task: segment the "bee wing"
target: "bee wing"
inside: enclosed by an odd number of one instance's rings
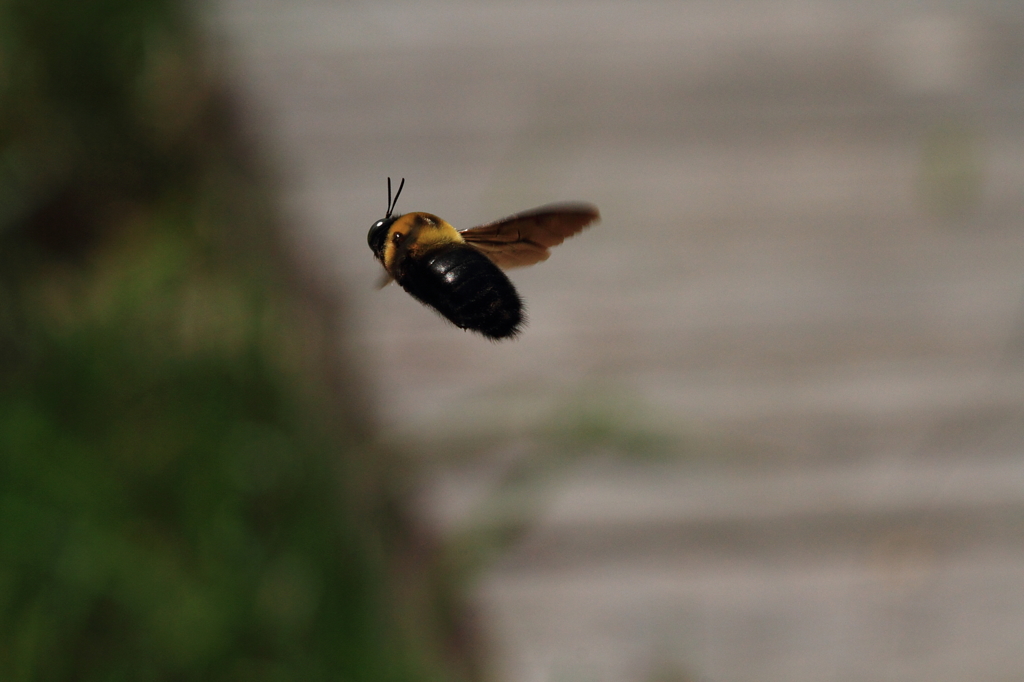
[[[549,248],[560,244],[567,238],[574,235],[599,218],[598,210],[593,205],[582,203],[558,203],[544,206],[510,216],[494,222],[465,230],[460,233],[466,242],[487,255],[496,265],[505,270],[534,264],[546,260],[549,256]]]

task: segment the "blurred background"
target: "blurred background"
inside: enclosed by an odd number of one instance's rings
[[[5,2],[0,183],[2,393],[0,517],[0,580],[5,678],[103,679],[143,668],[152,679],[403,679],[462,677],[513,681],[1017,680],[1024,672],[1024,11],[1018,3],[857,1],[593,2],[220,0],[191,17],[171,1]],[[385,212],[387,176],[407,178],[398,211],[430,210],[462,229],[554,200],[593,201],[603,221],[555,250],[549,262],[511,274],[526,302],[530,323],[520,340],[497,344],[452,327],[395,286],[380,290],[365,231]]]
[[[488,671],[501,680],[1011,680],[1024,675],[1024,385],[1022,381],[1024,262],[1024,12],[1018,3],[992,2],[387,2],[228,0],[219,6],[217,24],[254,121],[278,155],[286,210],[309,271],[346,294],[354,323],[349,341],[373,392],[380,437],[420,461],[419,514],[477,568],[468,586],[489,648]],[[365,229],[384,212],[388,176],[407,178],[398,211],[429,210],[464,228],[553,200],[592,200],[604,221],[554,250],[550,261],[512,275],[528,306],[529,327],[515,343],[494,344],[449,326],[398,288],[372,289],[379,269],[365,246]]]

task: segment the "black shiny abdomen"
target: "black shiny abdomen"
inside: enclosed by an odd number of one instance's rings
[[[414,258],[405,259],[397,280],[406,291],[422,302],[434,308],[458,327],[479,332],[490,338],[499,339],[516,336],[523,322],[523,304],[513,285],[501,270],[487,257],[472,247],[462,244],[450,244]]]

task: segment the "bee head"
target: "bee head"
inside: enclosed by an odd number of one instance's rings
[[[382,257],[383,251],[386,244],[388,232],[391,226],[400,216],[391,216],[377,221],[371,227],[368,234],[368,243],[372,251],[378,258]]]
[[[393,215],[393,211],[397,202],[399,196],[404,186],[404,177],[392,200],[391,187],[391,180],[389,176],[388,181],[388,201],[387,212],[384,218],[374,223],[371,227],[368,234],[368,243],[372,251],[379,259],[383,259],[383,253],[387,238],[388,231],[391,226],[401,215]]]

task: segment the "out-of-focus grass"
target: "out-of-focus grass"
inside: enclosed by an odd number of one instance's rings
[[[385,520],[369,491],[356,488],[367,472],[354,470],[363,451],[304,401],[273,352],[267,320],[284,319],[267,294],[243,288],[226,296],[227,318],[240,327],[221,332],[217,314],[201,333],[194,330],[194,276],[180,250],[159,241],[133,254],[92,297],[81,282],[62,285],[67,313],[39,320],[45,304],[30,299],[9,347],[18,357],[5,373],[0,399],[0,674],[3,679],[174,679],[181,675],[252,679],[273,672],[272,679],[406,679],[415,661],[401,637],[390,602]]]
[[[0,680],[380,680],[441,679],[450,632],[440,620],[428,562],[403,518],[384,455],[367,447],[359,391],[329,341],[335,311],[329,299],[296,278],[279,246],[267,194],[237,140],[222,89],[211,76],[183,4],[169,0],[0,0]]]
[[[641,400],[624,392],[588,387],[562,401],[548,418],[537,434],[552,447],[562,452],[575,453],[605,452],[626,459],[662,459],[679,460],[692,459],[696,454],[692,445],[686,441],[678,425],[671,431],[667,420],[658,421],[646,418],[646,409]]]
[[[443,578],[455,587],[473,581],[525,534],[543,514],[547,501],[567,475],[581,467],[685,465],[698,469],[727,457],[739,460],[749,460],[741,445],[720,434],[701,432],[697,424],[682,425],[651,410],[644,401],[626,389],[610,385],[586,384],[551,401],[531,427],[498,423],[481,430],[475,423],[469,432],[398,441],[398,448],[412,453],[425,469],[433,469],[469,482],[472,500],[455,519],[442,511],[435,520],[442,525],[446,541],[442,554]]]
[[[924,209],[936,217],[948,221],[963,221],[976,211],[982,199],[984,180],[977,130],[959,121],[945,121],[929,130],[922,140],[919,186],[919,197]]]

